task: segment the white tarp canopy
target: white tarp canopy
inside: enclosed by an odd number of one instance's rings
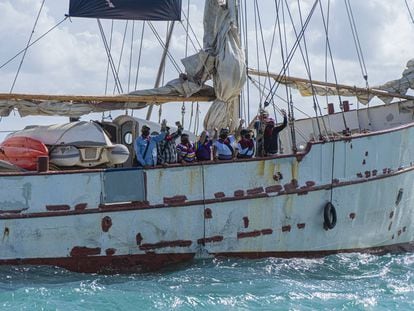
[[[47,145],[71,145],[80,147],[91,146],[112,146],[112,144],[108,137],[100,126],[94,122],[79,121],[81,122],[74,122],[63,124],[44,126],[30,126],[20,131],[11,134],[7,137],[29,137],[40,141]]]

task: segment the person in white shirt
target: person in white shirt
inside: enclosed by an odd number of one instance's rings
[[[235,141],[235,137],[233,135],[229,135],[229,130],[226,128],[224,128],[220,130],[219,139],[216,140],[213,145],[213,151],[214,159],[217,160],[232,160],[235,154],[233,145]]]

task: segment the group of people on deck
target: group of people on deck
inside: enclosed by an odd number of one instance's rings
[[[177,132],[171,133],[169,128],[165,119],[161,125],[161,132],[152,132],[148,126],[143,125],[141,129],[141,134],[135,141],[134,147],[139,166],[146,167],[150,167],[158,165],[166,165],[178,163],[185,164],[192,163],[198,161],[220,161],[231,160],[235,158],[244,159],[274,155],[278,153],[278,139],[279,134],[287,125],[287,119],[286,112],[282,109],[283,120],[282,124],[276,125],[274,119],[270,118],[266,110],[262,110],[260,114],[255,118],[247,128],[243,128],[244,120],[240,121],[239,127],[233,136],[227,128],[222,128],[219,132],[216,128],[212,138],[206,130],[202,132],[197,142],[191,142],[188,134],[184,133],[182,125],[176,121],[177,128]],[[180,138],[179,143],[175,142]]]

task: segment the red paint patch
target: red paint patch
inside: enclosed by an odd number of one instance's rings
[[[145,250],[143,251],[158,249],[167,248],[188,247],[192,245],[192,241],[188,240],[177,240],[175,241],[162,241],[157,243],[151,244],[143,244],[138,248],[141,250]]]
[[[178,205],[186,202],[187,201],[187,197],[184,195],[178,195],[180,196],[168,197],[164,197],[163,200],[164,204],[171,205]]]
[[[116,249],[112,248],[109,248],[105,250],[106,255],[108,256],[112,256],[116,253]]]
[[[297,224],[297,228],[300,229],[304,229],[306,226],[306,224],[304,223],[300,223],[302,224]]]
[[[75,211],[82,211],[86,209],[87,207],[87,203],[80,203],[75,206]]]
[[[224,198],[225,197],[225,193],[223,192],[217,192],[219,193],[215,193],[214,195],[216,199]]]
[[[236,190],[234,193],[234,197],[243,197],[244,195],[244,190]]]
[[[389,216],[389,217],[391,220],[394,216],[394,211],[392,211]]]
[[[314,187],[316,184],[316,182],[312,181],[307,181],[306,184],[307,187]]]
[[[161,254],[147,253],[145,254],[133,255],[111,256],[77,257],[49,258],[34,258],[24,259],[0,260],[0,265],[41,265],[58,266],[74,272],[87,273],[97,273],[112,274],[120,272],[129,273],[146,272],[155,271],[165,267],[191,261],[194,257],[195,253],[178,253]]]
[[[224,237],[222,236],[214,236],[212,237],[204,238],[196,240],[199,245],[204,245],[208,243],[215,243],[223,241]]]
[[[102,220],[101,223],[102,231],[104,232],[108,232],[111,227],[112,227],[112,220],[109,216],[105,216]]]
[[[263,229],[262,231],[261,229],[261,234],[264,235],[269,235],[273,234],[273,230],[271,229]]]
[[[257,237],[263,235],[269,235],[273,234],[273,230],[271,229],[264,229],[262,230],[258,230],[247,232],[238,232],[237,237],[238,239],[249,238]]]
[[[243,217],[244,227],[244,228],[248,228],[249,226],[249,218],[247,217]]]
[[[247,195],[254,195],[259,194],[264,192],[264,188],[263,187],[260,187],[256,188],[247,190]]]
[[[261,235],[261,231],[255,230],[256,231],[248,232],[240,232],[237,234],[237,238],[240,239],[246,238],[257,237]]]
[[[136,236],[136,242],[138,246],[140,246],[143,240],[143,238],[141,234],[142,233],[138,233]]]
[[[354,213],[350,213],[349,216],[350,219],[354,220],[356,218],[356,214]]]
[[[84,257],[91,256],[100,255],[101,251],[101,248],[92,248],[76,246],[77,247],[73,247],[70,253],[70,256],[73,257]]]
[[[295,179],[294,179],[290,182],[292,183],[285,184],[284,187],[285,191],[290,192],[295,191],[298,187],[298,181]]]
[[[207,219],[211,219],[213,218],[212,214],[212,210],[210,208],[206,208],[204,211],[204,218]]]
[[[277,193],[283,190],[283,187],[280,185],[273,185],[275,186],[270,186],[265,188],[265,192],[268,193]]]
[[[68,205],[46,205],[46,210],[51,211],[65,211],[70,210],[70,206]]]
[[[282,232],[290,232],[291,230],[291,226],[289,225],[285,226],[282,227]]]

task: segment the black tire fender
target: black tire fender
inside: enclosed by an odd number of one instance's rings
[[[324,210],[324,226],[325,230],[332,230],[336,225],[337,219],[337,215],[336,210],[334,206],[331,202],[329,202],[325,205]]]

